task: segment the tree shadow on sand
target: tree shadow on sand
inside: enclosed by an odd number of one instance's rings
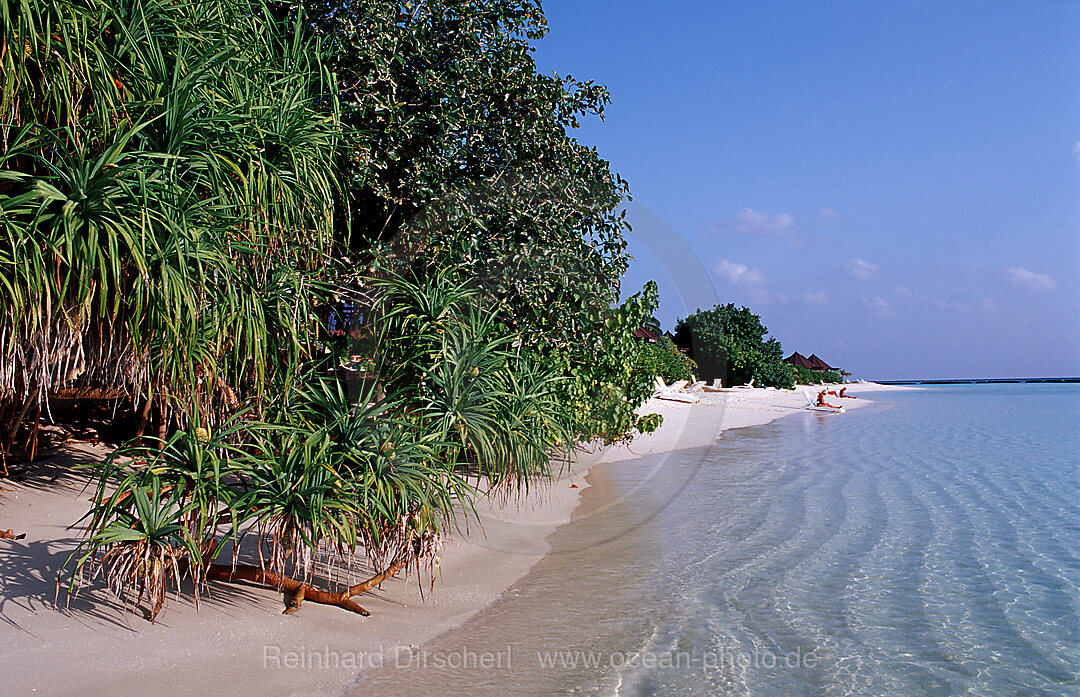
[[[149,609],[142,604],[133,604],[112,594],[101,578],[84,577],[81,586],[76,580],[75,593],[69,594],[70,572],[75,560],[65,570],[64,566],[79,542],[79,538],[70,537],[56,540],[4,541],[0,544],[0,621],[16,630],[33,635],[33,631],[22,624],[26,617],[46,613],[60,613],[73,622],[95,629],[112,627],[133,633],[148,626]],[[265,608],[271,615],[279,612],[281,594],[272,590],[244,584],[214,583],[200,593],[198,603],[200,611],[234,616],[237,608]],[[194,587],[190,580],[185,580],[179,595],[171,592],[167,603],[186,616],[195,609]],[[168,612],[159,616],[156,624],[165,627],[170,625]]]
[[[54,522],[70,526],[61,536],[50,539],[35,539],[31,529],[29,539],[0,540],[0,622],[27,634],[34,635],[27,618],[47,613],[60,613],[72,622],[92,628],[137,632],[148,626],[149,610],[131,598],[126,600],[113,595],[101,577],[92,578],[87,574],[73,586],[76,592],[69,595],[68,591],[77,558],[70,558],[81,540],[82,526],[74,519]],[[98,463],[108,454],[105,447],[79,444],[36,461],[13,467],[11,479],[0,479],[0,522],[20,533],[17,509],[23,504],[6,498],[8,492],[37,492],[84,498],[82,491],[89,481],[89,470],[81,467]],[[228,582],[212,581],[199,589],[197,604],[195,587],[190,578],[184,578],[179,595],[172,589],[166,604],[181,616],[190,616],[196,609],[237,619],[253,610],[274,615],[280,613],[285,605],[285,595],[271,588],[241,581]],[[338,563],[322,564],[311,580],[338,589],[374,574],[371,564],[361,556],[349,569]],[[238,562],[257,563],[257,555],[253,547],[254,534],[245,539]],[[387,588],[377,587],[365,592],[366,596],[391,604],[401,604],[386,593]],[[157,618],[156,625],[169,628],[173,614],[167,611]],[[227,545],[220,558],[226,563],[231,559],[231,547]],[[403,577],[384,582],[391,587],[406,581]]]
[[[58,575],[77,543],[75,537],[56,540],[6,541],[0,545],[0,621],[18,630],[31,633],[20,624],[20,617],[46,612],[63,612],[79,623],[102,626],[113,626],[130,630],[120,619],[115,606],[96,592],[81,593],[68,599],[66,591],[67,578],[58,583]]]
[[[89,469],[82,469],[102,462],[107,457],[109,450],[104,446],[86,443],[70,445],[33,461],[9,464],[9,478],[0,478],[0,487],[8,482],[29,490],[54,490],[59,486],[83,487],[89,480]]]

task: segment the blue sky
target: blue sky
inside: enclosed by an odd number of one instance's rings
[[[1080,3],[1058,1],[849,3],[593,1],[549,0],[543,4],[551,31],[535,48],[538,68],[607,84],[613,98],[605,121],[587,121],[574,136],[597,149],[630,184],[635,203],[629,217],[639,225],[630,245],[636,259],[623,288],[631,293],[650,277],[661,283],[660,319],[666,328],[699,306],[710,306],[717,300],[750,306],[788,350],[812,353],[870,379],[1080,375],[1080,14]],[[664,235],[682,237],[697,259],[673,258]],[[712,281],[712,290],[685,281],[694,265]]]

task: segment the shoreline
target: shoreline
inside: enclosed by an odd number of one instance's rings
[[[155,625],[126,610],[100,586],[78,594],[65,613],[63,592],[57,610],[52,606],[57,574],[77,536],[65,528],[79,518],[88,496],[62,468],[22,483],[7,483],[0,495],[0,526],[28,534],[25,540],[0,542],[0,635],[6,639],[0,649],[8,689],[14,694],[122,694],[145,685],[147,676],[154,676],[154,694],[214,693],[225,684],[243,684],[237,695],[338,695],[355,682],[366,665],[346,670],[291,670],[277,666],[289,651],[321,651],[325,646],[371,658],[399,648],[420,646],[464,624],[478,612],[493,604],[549,552],[548,536],[572,519],[591,467],[710,444],[725,430],[768,423],[785,415],[805,412],[801,386],[793,392],[760,389],[711,392],[697,405],[651,399],[638,412],[663,414],[666,423],[655,433],[638,437],[633,443],[582,455],[552,483],[504,505],[485,501],[477,507],[482,526],[472,517],[449,536],[434,592],[421,599],[416,577],[391,579],[361,601],[373,614],[364,619],[335,607],[308,604],[293,616],[280,615],[281,594],[253,586],[214,584],[197,609],[189,596],[171,601]],[[884,390],[919,389],[862,383],[847,386],[858,396]],[[105,449],[81,446],[64,454],[77,461],[98,457]],[[871,399],[843,400],[848,408],[871,404]],[[64,671],[56,671],[57,659],[63,660]]]

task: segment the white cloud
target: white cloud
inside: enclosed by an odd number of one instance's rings
[[[753,303],[759,305],[821,305],[829,302],[829,297],[825,291],[801,291],[790,295],[774,291],[764,275],[758,269],[727,260],[721,260],[711,267],[714,274],[731,285],[741,287]]]
[[[868,280],[877,276],[881,268],[877,265],[866,261],[860,258],[854,258],[844,266],[844,270],[845,274],[854,279],[861,280]]]
[[[759,212],[747,207],[737,212],[734,218],[726,220],[721,227],[726,231],[744,234],[775,236],[789,236],[797,233],[794,218],[789,214],[783,213],[773,216]]]
[[[823,291],[811,292],[803,291],[796,294],[793,299],[795,302],[803,304],[826,304],[829,300],[827,293]]]
[[[1057,286],[1057,281],[1051,276],[1047,274],[1037,273],[1021,267],[1013,267],[1006,270],[1006,276],[1009,282],[1015,286],[1037,291],[1049,291],[1054,290]]]
[[[840,217],[838,212],[834,208],[826,206],[821,209],[820,213],[820,217],[824,220],[836,220]]]
[[[714,273],[728,281],[731,285],[756,286],[763,284],[765,280],[764,276],[757,270],[738,263],[732,262],[726,260],[722,260],[713,266]]]
[[[894,316],[896,312],[888,301],[881,297],[875,296],[876,297],[866,299],[866,302],[872,311],[881,316],[886,317]]]
[[[999,304],[989,297],[974,298],[962,293],[955,293],[947,296],[933,297],[918,291],[907,285],[896,285],[894,288],[895,296],[907,305],[919,305],[925,307],[932,307],[945,312],[964,314],[980,313],[987,314],[996,314],[1000,309]]]

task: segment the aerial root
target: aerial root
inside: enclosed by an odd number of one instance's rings
[[[210,564],[206,571],[206,578],[228,582],[245,581],[273,588],[282,591],[286,594],[286,605],[282,614],[294,614],[305,600],[321,604],[337,606],[365,617],[371,613],[350,598],[371,589],[394,575],[404,567],[405,563],[395,563],[386,570],[361,583],[357,584],[342,592],[333,592],[322,590],[303,582],[250,565]]]

